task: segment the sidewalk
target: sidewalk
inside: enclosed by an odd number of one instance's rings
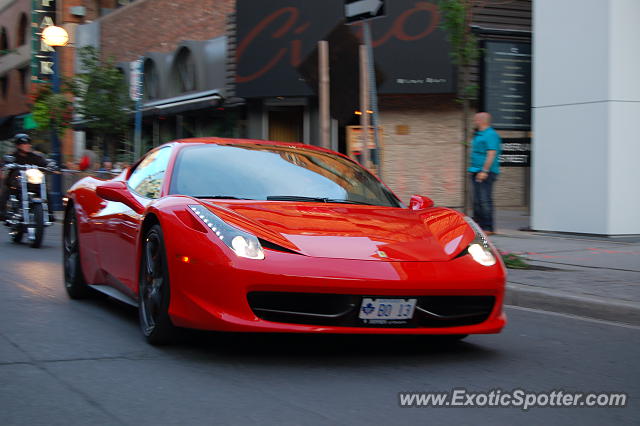
[[[529,218],[525,209],[497,209],[497,234],[489,237],[500,251],[516,253],[524,257],[531,266],[529,270],[509,269],[506,304],[558,312],[636,325],[640,325],[640,238],[612,238],[520,231],[529,225]]]

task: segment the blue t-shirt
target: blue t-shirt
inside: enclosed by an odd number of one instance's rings
[[[500,173],[498,158],[501,152],[501,139],[497,132],[491,127],[489,127],[482,131],[477,131],[472,141],[470,163],[468,171],[473,173],[482,171],[486,157],[486,152],[489,150],[496,150],[496,156],[489,170],[491,172],[498,174]]]

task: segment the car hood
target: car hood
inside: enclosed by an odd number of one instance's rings
[[[453,258],[472,241],[475,235],[460,213],[446,208],[432,208],[416,211],[408,209],[348,204],[279,202],[275,201],[203,201],[214,213],[229,223],[252,233],[262,239],[307,256],[331,258],[388,261],[443,261]]]

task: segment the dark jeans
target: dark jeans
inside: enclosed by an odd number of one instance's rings
[[[493,185],[497,178],[495,173],[490,172],[485,180],[481,182],[477,182],[475,180],[477,173],[471,173],[470,176],[472,182],[473,194],[473,219],[483,230],[494,232],[494,219],[493,192]]]

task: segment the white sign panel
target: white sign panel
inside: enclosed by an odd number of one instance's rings
[[[385,14],[384,0],[345,0],[345,16],[347,23],[351,23],[382,16]]]
[[[137,101],[141,99],[142,95],[142,89],[143,63],[142,59],[139,59],[130,63],[130,76],[129,87],[130,97],[133,101]]]

